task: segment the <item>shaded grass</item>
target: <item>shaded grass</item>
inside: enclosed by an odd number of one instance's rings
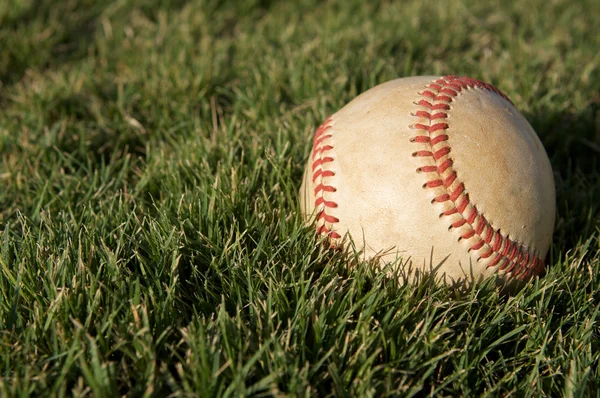
[[[593,2],[529,1],[525,13],[521,2],[454,3],[414,2],[368,4],[341,2],[184,2],[66,0],[59,2],[8,1],[0,7],[0,148],[2,152],[0,218],[3,236],[0,257],[0,395],[216,395],[265,394],[362,396],[369,395],[586,395],[598,390],[598,333],[600,244],[599,101],[598,12]],[[360,92],[391,78],[423,74],[462,74],[489,81],[507,93],[530,120],[546,146],[556,173],[558,214],[548,274],[511,297],[500,295],[490,283],[463,294],[427,281],[417,286],[401,286],[364,264],[348,270],[341,255],[316,245],[310,228],[303,227],[298,215],[297,192],[314,127]]]

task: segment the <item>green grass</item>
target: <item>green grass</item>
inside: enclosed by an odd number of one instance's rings
[[[0,314],[0,396],[74,395],[189,396],[291,395],[306,396],[455,395],[594,396],[600,388],[600,126],[600,9],[594,0],[468,1],[337,2],[197,1],[4,0],[0,5]],[[362,91],[396,77],[427,74],[461,74],[488,81],[503,90],[530,121],[546,146],[556,175],[558,215],[547,275],[512,296],[503,296],[489,283],[462,294],[426,281],[416,286],[402,286],[363,264],[348,270],[341,255],[315,245],[312,229],[301,226],[297,194],[314,127]]]

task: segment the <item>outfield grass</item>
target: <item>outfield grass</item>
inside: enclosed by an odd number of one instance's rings
[[[297,395],[301,396],[460,395],[576,396],[595,395],[600,387],[600,275],[600,8],[594,0],[467,1],[337,2],[206,1],[130,0],[0,0],[0,227],[0,396],[84,395],[181,396]],[[505,92],[532,123],[548,151],[555,172],[558,214],[547,274],[513,296],[502,296],[490,283],[462,294],[426,281],[416,286],[401,286],[364,265],[348,270],[341,255],[316,246],[312,228],[302,227],[297,194],[314,127],[362,91],[398,76],[458,73],[490,82]]]

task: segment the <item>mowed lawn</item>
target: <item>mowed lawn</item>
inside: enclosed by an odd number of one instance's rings
[[[306,1],[50,0],[2,0],[0,10],[0,396],[200,396],[368,396],[459,395],[576,396],[596,395],[600,385],[600,10],[595,0],[464,1]],[[317,244],[313,228],[302,226],[297,195],[315,127],[355,96],[380,82],[407,75],[467,75],[494,84],[511,98],[537,131],[552,161],[557,191],[557,222],[546,275],[513,295],[502,295],[490,282],[461,293],[428,281],[405,287],[364,263],[350,268],[342,255]]]

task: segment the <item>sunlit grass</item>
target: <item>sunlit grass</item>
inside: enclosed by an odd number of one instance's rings
[[[301,395],[306,396],[455,395],[582,396],[600,389],[598,327],[600,287],[600,58],[599,9],[593,1],[440,2],[436,1],[368,2],[170,1],[0,1],[0,227],[0,396],[30,395],[163,396]],[[415,286],[402,286],[365,264],[349,270],[342,256],[316,244],[312,229],[301,226],[297,194],[314,127],[356,95],[377,84],[400,76],[457,73],[488,81],[503,90],[526,115],[544,142],[556,175],[558,214],[547,274],[512,296],[500,295],[491,283],[462,294],[427,281]]]

